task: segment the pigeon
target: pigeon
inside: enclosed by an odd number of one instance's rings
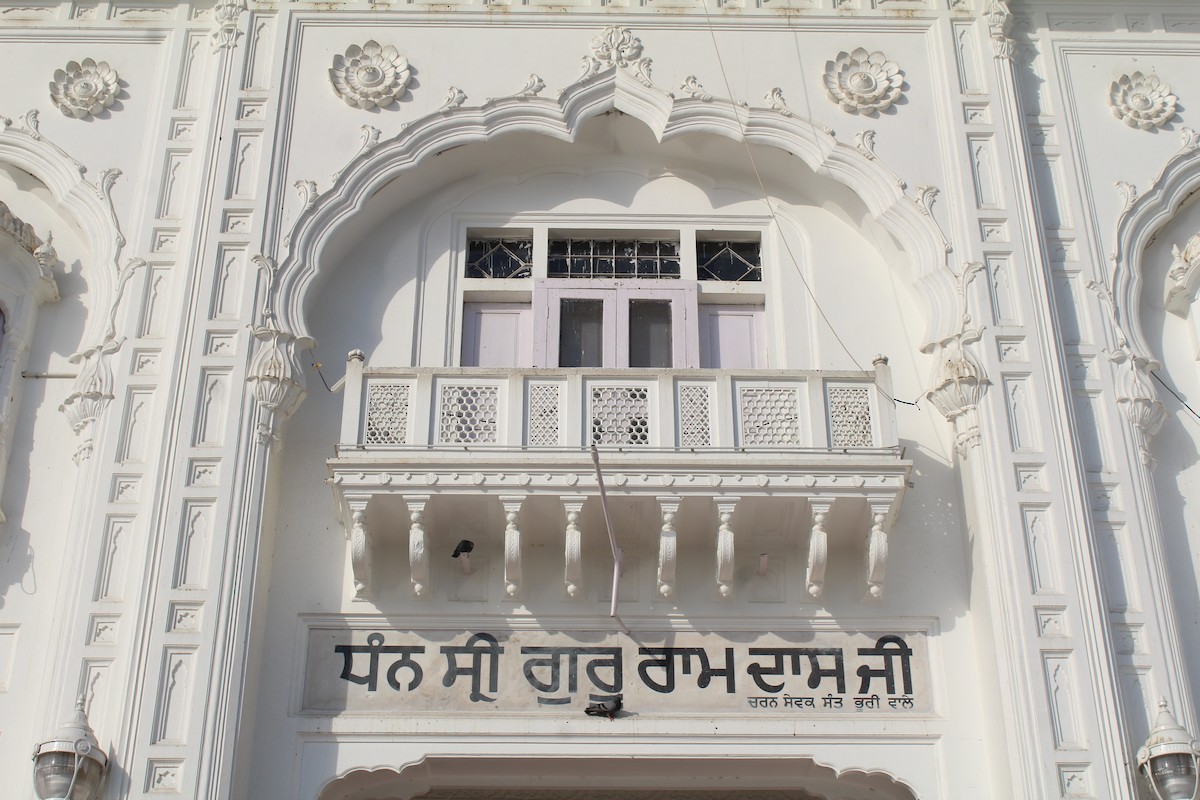
[[[590,716],[605,717],[611,721],[622,708],[623,702],[623,695],[617,695],[609,699],[598,703],[592,704],[585,708],[585,713]]]
[[[468,554],[472,552],[474,548],[474,542],[464,539],[458,542],[452,554],[452,558],[458,558],[462,554]]]

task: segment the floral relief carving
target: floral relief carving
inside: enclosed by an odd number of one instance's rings
[[[408,60],[392,46],[382,46],[372,39],[361,46],[351,45],[344,55],[335,55],[329,75],[335,93],[349,105],[366,110],[390,105],[407,91],[411,76]]]
[[[1123,75],[1110,86],[1109,103],[1115,116],[1127,125],[1147,131],[1163,127],[1175,114],[1178,97],[1171,93],[1169,85],[1154,74],[1145,75],[1139,71],[1128,75]]]
[[[113,104],[120,89],[118,73],[105,61],[97,62],[89,58],[79,62],[71,61],[62,69],[56,70],[49,85],[52,100],[64,115],[84,119],[97,115]]]
[[[616,67],[631,71],[638,80],[646,85],[650,85],[650,70],[652,59],[642,56],[643,44],[627,27],[609,26],[591,40],[590,45],[591,55],[583,57],[583,70],[580,80],[593,76],[605,69]]]
[[[840,52],[835,60],[826,62],[826,70],[823,80],[828,96],[846,112],[870,115],[885,111],[898,101],[902,93],[904,76],[898,65],[879,51],[868,53],[864,48],[857,48],[852,53]]]

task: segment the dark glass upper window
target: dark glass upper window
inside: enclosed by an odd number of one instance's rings
[[[532,276],[533,246],[532,241],[527,239],[477,238],[468,240],[468,251],[465,275],[469,278],[527,278]]]
[[[700,240],[696,242],[697,252],[697,278],[702,281],[762,281],[761,254],[761,244],[756,241]]]
[[[547,276],[553,278],[618,278],[675,279],[680,277],[679,242],[666,240],[606,239],[551,239],[548,243]]]

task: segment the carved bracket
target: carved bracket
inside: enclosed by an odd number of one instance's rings
[[[658,570],[658,592],[664,598],[673,596],[675,589],[677,554],[677,534],[675,526],[676,517],[680,503],[680,497],[658,497],[656,499],[661,513],[662,523],[660,532]]]
[[[504,553],[505,589],[507,596],[515,598],[519,593],[522,581],[522,569],[520,532],[518,526],[518,518],[525,496],[502,496],[500,500],[504,511],[506,523],[504,535]]]
[[[355,600],[366,600],[372,587],[372,544],[366,521],[366,509],[369,496],[363,495],[346,496],[349,513],[346,520],[347,528],[347,536],[350,542],[351,563],[354,582]]]
[[[584,496],[565,496],[560,498],[566,515],[566,526],[564,534],[564,582],[568,597],[577,597],[582,584],[582,535],[578,524],[585,500]]]
[[[408,496],[404,497],[410,516],[409,546],[410,580],[413,594],[418,597],[427,597],[430,581],[430,571],[427,535],[424,526],[424,512],[429,496]]]
[[[871,517],[871,528],[868,534],[866,551],[868,598],[877,600],[882,597],[888,557],[888,533],[885,525],[888,524],[892,505],[891,501],[868,501]]]
[[[716,579],[720,596],[727,598],[732,595],[735,563],[735,539],[732,521],[739,498],[735,497],[725,497],[716,499],[716,504],[719,522],[716,543]]]
[[[812,528],[809,542],[807,562],[806,589],[809,595],[814,598],[820,598],[823,593],[823,588],[828,556],[828,535],[825,529],[826,516],[833,505],[833,500],[829,498],[810,498],[809,503],[812,519]]]

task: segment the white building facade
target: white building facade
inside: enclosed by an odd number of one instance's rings
[[[29,753],[81,702],[109,761],[102,797],[367,799],[1148,798],[1134,755],[1154,727],[1160,700],[1194,734],[1200,637],[1200,565],[1189,509],[1200,493],[1200,310],[1200,117],[1200,8],[1191,2],[932,0],[358,3],[3,0],[0,4],[0,490],[0,764],[18,797],[35,797]]]

